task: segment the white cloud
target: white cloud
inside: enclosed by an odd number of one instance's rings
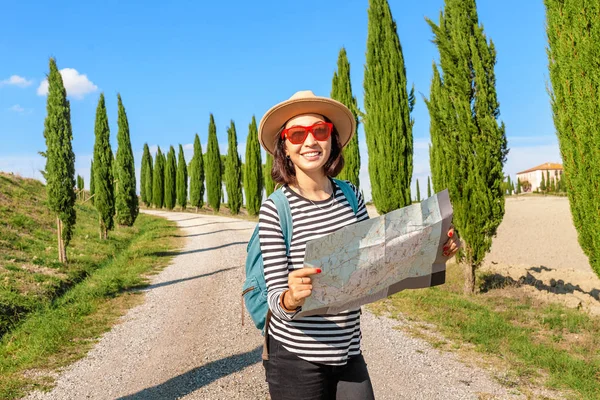
[[[98,88],[94,83],[89,80],[86,74],[81,74],[76,70],[72,68],[65,68],[60,71],[67,94],[67,95],[77,99],[82,99],[85,95],[96,91]],[[44,96],[48,94],[48,80],[44,79],[37,89],[37,95]]]
[[[27,79],[17,75],[12,75],[7,79],[0,81],[0,87],[7,85],[22,87],[26,87],[31,85],[33,82],[33,80],[27,80]]]
[[[18,104],[16,104],[8,108],[8,110],[13,112],[20,113],[24,113],[25,111],[25,109]]]

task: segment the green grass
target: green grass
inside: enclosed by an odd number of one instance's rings
[[[388,313],[395,317],[427,322],[434,324],[442,335],[454,342],[452,348],[466,344],[469,349],[490,355],[500,361],[526,386],[537,380],[554,389],[562,390],[572,398],[600,399],[600,319],[591,317],[581,311],[566,308],[558,305],[538,303],[524,295],[515,287],[490,290],[484,294],[469,296],[462,294],[462,275],[457,265],[449,265],[446,285],[426,289],[401,292],[372,306],[372,311]],[[430,339],[434,342],[440,339]]]
[[[119,228],[109,233],[109,240],[99,240],[97,213],[89,204],[77,204],[77,223],[72,241],[67,250],[69,262],[64,265],[57,262],[56,235],[54,220],[45,207],[45,189],[39,182],[0,175],[0,328],[3,335],[0,341],[0,399],[16,399],[32,388],[48,388],[53,382],[48,373],[58,367],[66,365],[83,356],[97,337],[108,330],[119,316],[123,315],[127,309],[141,301],[142,297],[132,290],[146,285],[148,275],[167,265],[170,257],[158,257],[156,253],[175,250],[181,242],[175,238],[177,229],[174,222],[141,214],[132,228]]]

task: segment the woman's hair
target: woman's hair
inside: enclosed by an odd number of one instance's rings
[[[286,145],[286,139],[280,136],[285,126],[285,123],[278,132],[274,154],[273,165],[271,172],[271,177],[276,183],[283,184],[292,184],[296,183],[296,175],[294,165],[291,160],[287,158],[285,151]],[[325,175],[330,177],[334,177],[338,175],[344,166],[344,160],[342,152],[342,147],[339,140],[339,135],[334,125],[331,135],[331,152],[329,158],[323,167]],[[324,117],[326,123],[331,121]]]

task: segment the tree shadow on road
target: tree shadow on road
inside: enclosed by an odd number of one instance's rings
[[[178,399],[191,393],[217,380],[226,376],[242,370],[261,361],[262,345],[250,351],[243,353],[230,356],[193,369],[158,385],[144,389],[136,393],[125,396],[119,398],[119,400],[147,400],[158,399],[165,400]]]
[[[225,229],[214,231],[201,233],[186,235],[178,235],[175,237],[191,237],[208,235],[222,232],[233,231],[237,231],[250,230],[255,228],[243,228],[241,229]]]
[[[154,289],[161,287],[179,283],[187,281],[201,278],[236,269],[241,267],[231,267],[229,268],[225,268],[203,274],[185,278],[164,282],[148,285],[139,285],[132,288],[134,290],[146,291]]]
[[[242,220],[239,221],[219,221],[209,222],[201,224],[186,226],[181,226],[181,228],[188,228],[199,227],[214,224],[222,224],[235,223],[246,222]]]
[[[195,217],[180,219],[172,219],[172,221],[174,221],[178,222],[191,220],[203,218],[201,216],[197,216]]]
[[[227,243],[219,246],[183,251],[161,251],[152,253],[153,256],[164,257],[174,256],[186,254],[200,253],[203,252],[215,250],[231,246],[240,245],[247,245],[248,242],[233,242],[231,243]]]
[[[553,271],[543,265],[538,267],[532,267],[527,269],[526,275],[521,276],[517,281],[511,277],[496,273],[485,275],[480,289],[483,294],[493,289],[500,289],[509,286],[519,287],[520,286],[531,286],[540,291],[545,291],[550,293],[561,294],[579,292],[590,296],[596,300],[600,300],[600,289],[594,288],[588,292],[579,286],[568,282],[565,283],[562,279],[557,280],[551,279],[550,285],[532,275],[530,271],[538,273],[545,271]]]

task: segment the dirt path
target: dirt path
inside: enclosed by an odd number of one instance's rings
[[[177,221],[186,240],[186,245],[166,269],[152,278],[152,285],[147,288],[145,302],[132,310],[109,332],[102,337],[87,357],[77,362],[61,372],[55,389],[49,393],[33,392],[27,399],[264,399],[269,396],[260,357],[262,337],[247,317],[245,326],[241,326],[241,312],[240,293],[243,280],[246,245],[255,223],[223,217],[180,213],[149,212]],[[486,371],[466,366],[453,354],[441,353],[422,340],[412,338],[394,328],[397,322],[363,313],[364,352],[378,399],[433,399],[522,398],[508,393]]]

